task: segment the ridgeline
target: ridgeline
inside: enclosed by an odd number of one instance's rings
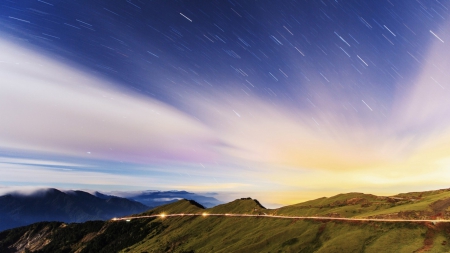
[[[449,188],[435,191],[409,193],[386,197],[357,193],[340,194],[329,198],[322,198],[276,209],[266,209],[256,200],[249,198],[238,199],[229,203],[206,209],[195,201],[185,199],[138,214],[132,217],[166,214],[196,214],[196,216],[155,217],[114,221],[96,221],[81,223],[43,222],[5,231],[0,234],[0,252],[148,252],[228,252],[446,252],[450,251],[450,224],[435,222],[395,222],[344,220],[271,219],[266,216],[305,216],[384,219],[388,217],[397,220],[415,219],[419,220],[430,219],[436,221],[449,218],[450,194]],[[204,215],[200,214],[238,214],[249,215],[240,217]]]

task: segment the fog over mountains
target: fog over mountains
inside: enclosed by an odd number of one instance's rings
[[[183,198],[189,198],[197,201],[208,207],[222,203],[217,199],[183,191],[177,191],[161,192],[155,191],[133,192],[116,192],[115,194],[129,196],[125,198],[113,195],[96,192],[92,194],[84,191],[62,191],[52,188],[47,189],[42,189],[27,193],[15,192],[10,193],[0,196],[0,231],[7,229],[31,224],[36,222],[45,221],[60,221],[69,223],[74,222],[84,222],[90,220],[106,220],[117,217],[143,212],[149,209],[176,201]]]
[[[101,198],[104,196],[111,196],[109,195],[125,198],[139,202],[150,207],[154,207],[174,202],[181,199],[188,199],[196,201],[207,208],[215,206],[224,203],[211,196],[204,196],[207,195],[216,195],[213,193],[202,195],[185,191],[158,191],[148,190],[146,191],[122,192],[118,191],[112,192],[107,195],[97,192],[94,193],[94,195]]]

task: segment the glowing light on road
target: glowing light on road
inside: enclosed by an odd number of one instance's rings
[[[352,221],[379,222],[417,222],[421,223],[426,222],[433,222],[434,224],[443,222],[450,223],[450,219],[438,219],[418,220],[408,219],[410,220],[394,219],[376,219],[372,218],[356,217],[351,218],[331,217],[309,216],[292,216],[280,215],[268,214],[264,213],[264,215],[240,214],[232,214],[228,213],[224,214],[212,214],[204,212],[202,214],[194,213],[196,214],[191,213],[171,214],[170,215],[163,213],[155,215],[132,217],[112,218],[111,221],[120,221],[124,220],[129,223],[133,219],[138,219],[158,217],[163,218],[167,217],[184,216],[200,216],[200,215],[204,217],[209,216],[213,216],[244,217],[261,217],[261,216],[269,218],[293,219],[314,220],[329,220]]]

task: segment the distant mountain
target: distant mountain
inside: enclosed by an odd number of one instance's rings
[[[112,197],[116,197],[118,196],[108,195],[104,194],[96,191],[97,192],[92,193],[94,194],[91,194],[99,198],[104,199],[108,199]]]
[[[266,209],[257,200],[249,198],[238,199],[229,203],[206,209],[195,201],[184,199],[158,207],[135,216],[158,214],[244,214],[238,217],[230,215],[192,215],[156,217],[114,221],[91,221],[84,223],[65,224],[60,222],[44,222],[0,232],[0,252],[34,252],[38,253],[71,252],[85,253],[90,252],[106,253],[113,252],[171,252],[175,253],[244,252],[379,252],[387,253],[408,252],[450,252],[449,236],[450,222],[437,222],[442,219],[449,219],[450,189],[435,191],[401,194],[389,197],[358,193],[347,193],[275,209]],[[353,220],[305,220],[301,218],[286,219],[284,216],[302,215],[307,216],[317,216],[374,217],[398,219],[398,222]],[[403,219],[412,217],[412,215],[420,215],[416,219],[428,218],[434,221],[411,222]],[[259,214],[254,216],[245,214]]]
[[[150,207],[155,207],[163,205],[177,201],[181,199],[185,199],[194,200],[207,208],[215,206],[223,203],[215,198],[185,191],[157,191],[147,190],[149,191],[129,192],[113,192],[108,195],[101,193],[97,192],[94,194],[98,197],[103,198],[110,196],[117,196],[127,198],[141,203]]]
[[[18,193],[12,193],[0,196],[0,231],[7,229],[30,224],[41,221],[83,222],[90,220],[106,220],[118,216],[124,216],[145,211],[150,208],[145,205],[128,199],[111,196],[97,197],[86,192],[80,191],[73,191],[63,192],[56,189],[41,189],[32,194],[25,195]]]

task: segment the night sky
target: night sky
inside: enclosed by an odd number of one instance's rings
[[[355,0],[253,1],[222,0],[214,1],[76,0],[72,1],[40,0],[1,0],[0,5],[0,190],[39,187],[55,187],[63,189],[122,190],[185,190],[197,192],[217,192],[223,200],[251,196],[273,206],[298,202],[318,197],[353,191],[381,194],[448,188],[450,180],[450,67],[450,0],[394,0],[364,1]]]

